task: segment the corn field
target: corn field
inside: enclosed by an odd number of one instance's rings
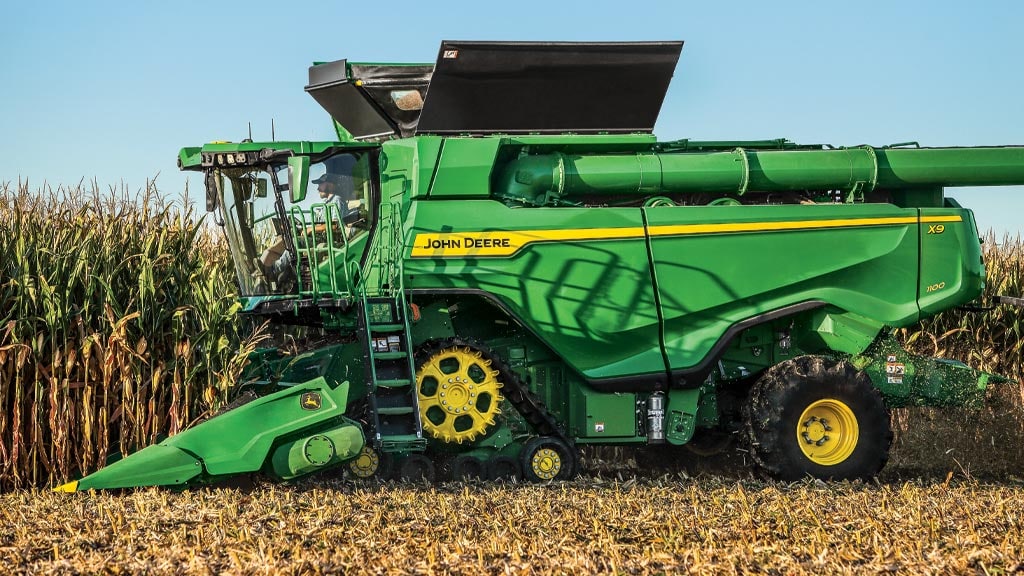
[[[0,469],[0,489],[47,485],[78,472],[96,470],[113,452],[152,444],[160,435],[173,434],[225,399],[229,384],[240,370],[241,353],[255,340],[236,315],[235,290],[226,253],[187,200],[181,205],[166,203],[151,182],[134,199],[123,190],[100,191],[96,185],[30,192],[25,185],[0,184]]]
[[[988,477],[1020,477],[1024,468],[1024,324],[1024,309],[1010,306],[991,306],[996,295],[1024,296],[1024,242],[1018,237],[995,238],[990,232],[984,237],[983,250],[987,273],[986,289],[979,310],[950,310],[924,321],[916,328],[902,330],[900,335],[908,349],[919,354],[960,360],[976,368],[1009,377],[1016,382],[991,387],[984,407],[980,410],[964,409],[905,408],[894,411],[893,422],[896,440],[888,469],[912,474],[929,474],[955,470]]]
[[[993,306],[990,310],[964,311],[950,310],[922,322],[917,329],[904,331],[905,343],[909,348],[920,354],[958,359],[980,369],[1009,376],[1024,383],[1024,314],[1021,309],[1008,306]],[[983,304],[991,305],[996,295],[1021,296],[1024,292],[1024,244],[1020,237],[1005,237],[999,240],[990,232],[983,239],[983,253],[988,275]]]

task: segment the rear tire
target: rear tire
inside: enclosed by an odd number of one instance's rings
[[[783,480],[796,480],[808,476],[824,479],[866,479],[877,475],[887,462],[892,438],[889,415],[881,396],[867,375],[846,361],[838,361],[816,356],[803,356],[779,364],[769,369],[753,386],[746,409],[746,434],[751,453],[757,465],[771,476]]]

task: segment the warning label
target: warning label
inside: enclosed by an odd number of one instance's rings
[[[906,369],[905,364],[897,361],[897,357],[893,355],[887,356],[886,368],[887,382],[890,384],[902,384]]]

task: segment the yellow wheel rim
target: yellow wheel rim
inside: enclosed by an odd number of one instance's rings
[[[420,411],[424,430],[445,443],[472,441],[494,424],[496,415],[500,413],[499,404],[503,398],[498,391],[502,385],[498,380],[498,371],[492,368],[490,360],[483,358],[482,352],[466,347],[451,347],[438,352],[421,365],[417,373],[417,388]]]
[[[813,403],[804,410],[797,424],[796,431],[797,442],[804,455],[814,463],[824,466],[833,466],[841,463],[850,457],[857,445],[859,438],[859,428],[856,416],[846,403],[833,399],[822,399]]]
[[[544,480],[549,480],[557,476],[561,469],[561,458],[556,450],[549,448],[542,448],[535,453],[531,460],[531,468],[535,475]]]
[[[368,478],[374,475],[378,471],[380,463],[379,456],[375,451],[365,445],[355,459],[350,462],[349,467],[353,475],[359,478]]]

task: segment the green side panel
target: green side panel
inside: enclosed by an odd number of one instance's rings
[[[582,393],[578,400],[579,404],[575,408],[575,422],[576,434],[581,437],[590,438],[632,437],[636,435],[636,395],[632,393],[601,393],[585,388],[581,388]]]
[[[166,440],[161,445],[175,447],[200,456],[209,475],[219,475],[257,471],[263,466],[275,441],[286,435],[321,426],[342,416],[347,404],[348,382],[332,389],[321,376],[308,382],[288,387],[213,418]],[[314,398],[319,398],[319,407],[313,408]]]
[[[851,313],[838,313],[826,309],[815,311],[809,318],[810,329],[814,335],[801,334],[799,340],[803,348],[807,350],[818,350],[825,349],[848,354],[858,354],[871,345],[878,335],[883,324]],[[818,346],[814,346],[814,338],[819,341]]]
[[[413,198],[424,197],[428,194],[430,185],[440,152],[442,139],[437,137],[420,137],[416,138],[389,141],[382,144],[381,167],[383,197],[396,201],[405,198]]]
[[[169,446],[165,443],[149,446],[82,479],[77,486],[77,490],[126,488],[140,486],[169,486],[183,484],[199,475],[203,472],[202,464],[198,458],[177,448]]]
[[[492,200],[465,200],[456,202],[419,201],[411,208],[406,240],[405,285],[407,289],[444,290],[478,290],[494,296],[528,328],[575,369],[590,379],[664,372],[665,365],[660,345],[659,323],[640,208],[579,209],[575,208],[514,209]],[[633,230],[633,237],[602,240],[565,240],[529,243],[511,256],[409,258],[417,234],[442,230],[457,235],[459,231],[502,231],[605,229],[618,228]]]
[[[443,140],[438,166],[430,192],[430,198],[446,197],[485,198],[490,194],[490,182],[491,170],[502,140],[494,138],[447,138]]]
[[[696,366],[732,324],[791,305],[816,299],[875,322],[874,333],[883,323],[902,327],[918,320],[916,297],[918,254],[917,211],[885,205],[824,204],[820,205],[660,207],[645,209],[651,235],[651,248],[665,324],[665,350],[671,370]]]
[[[921,251],[920,304],[923,316],[930,316],[950,308],[970,301],[980,296],[984,287],[985,271],[981,254],[981,247],[972,212],[962,209],[921,209],[922,218],[960,217],[960,222],[923,223],[920,230]]]

